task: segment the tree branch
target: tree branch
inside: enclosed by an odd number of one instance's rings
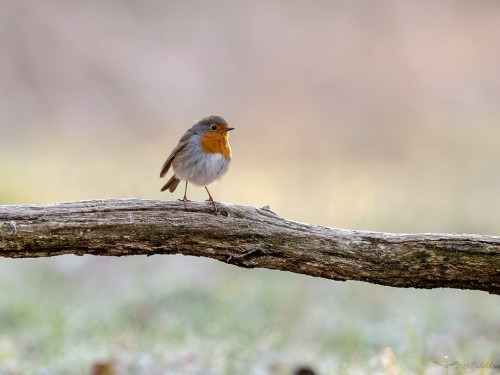
[[[441,287],[480,290],[500,295],[500,238],[491,236],[442,234],[397,234],[344,230],[300,223],[283,219],[268,209],[226,204],[220,204],[218,214],[213,214],[211,205],[206,202],[187,202],[185,208],[183,202],[128,199],[113,199],[40,205],[0,206],[0,256],[14,258],[55,256],[63,254],[121,256],[127,255],[180,254],[207,257],[245,268],[257,267],[281,270],[342,281],[357,280],[396,287],[437,288]]]

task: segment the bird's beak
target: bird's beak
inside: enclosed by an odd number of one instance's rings
[[[234,127],[230,127],[226,129],[226,131],[230,131],[236,129]]]

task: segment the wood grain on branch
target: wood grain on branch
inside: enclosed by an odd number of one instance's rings
[[[344,230],[300,223],[284,219],[265,208],[221,204],[218,214],[212,213],[212,206],[206,202],[195,202],[161,201],[129,199],[112,199],[41,205],[0,206],[0,256],[14,258],[45,257],[65,254],[119,256],[129,255],[178,254],[207,257],[245,268],[259,267],[294,272],[341,281],[356,280],[396,287],[474,289],[500,295],[500,237],[479,235],[431,234],[397,234]]]

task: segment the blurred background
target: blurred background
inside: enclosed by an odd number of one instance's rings
[[[112,197],[177,200],[183,192],[161,193],[160,167],[185,130],[204,115],[221,114],[236,130],[230,134],[234,158],[229,174],[209,188],[218,201],[260,206],[268,204],[280,215],[293,220],[344,228],[396,232],[444,232],[500,235],[500,3],[492,1],[272,1],[124,1],[0,0],[0,204],[46,203]],[[404,290],[353,282],[342,283],[273,271],[240,269],[210,260],[178,256],[130,257],[126,259],[66,256],[49,259],[0,260],[0,374],[88,374],[107,367],[111,374],[289,374],[306,365],[319,374],[444,374],[444,361],[465,363],[491,361],[500,364],[500,299],[482,292],[447,290]],[[190,199],[205,200],[205,189],[190,187]],[[449,373],[491,373],[496,370],[453,370]]]

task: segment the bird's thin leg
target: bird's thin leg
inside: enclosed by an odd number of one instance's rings
[[[189,201],[187,198],[187,190],[188,182],[186,179],[185,187],[184,196],[183,200],[185,201]]]
[[[187,198],[187,190],[188,182],[186,179],[185,188],[184,195],[183,199],[178,199],[183,202],[185,210],[187,210],[186,202],[190,202]]]
[[[216,203],[212,197],[206,185],[205,188],[209,196],[209,197],[208,201],[212,202],[214,208],[214,212],[217,212],[217,208]]]

